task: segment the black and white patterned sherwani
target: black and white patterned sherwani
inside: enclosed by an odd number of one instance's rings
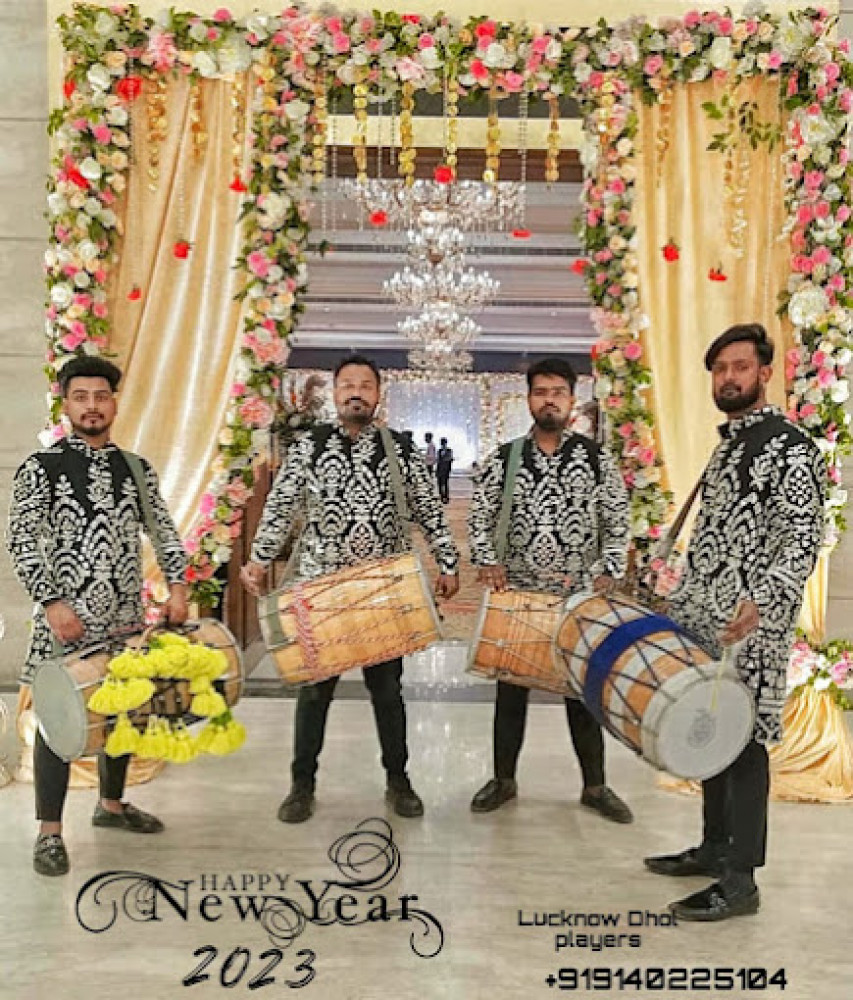
[[[266,566],[278,556],[298,512],[305,514],[306,526],[298,545],[296,575],[307,580],[370,560],[395,555],[409,548],[394,495],[388,461],[378,427],[369,424],[353,440],[339,423],[315,426],[291,447],[269,494],[251,552],[252,561]],[[451,575],[457,572],[458,556],[432,476],[422,457],[402,435],[391,431],[410,517],[423,529],[441,573]],[[371,699],[389,787],[410,789],[406,772],[408,758],[405,708],[402,696],[402,662],[400,658],[363,669],[363,674]],[[312,795],[323,741],[327,714],[339,678],[333,678],[299,689],[294,728],[294,754],[291,769],[295,794]]]
[[[68,647],[68,652],[101,640],[112,632],[143,624],[141,531],[145,529],[136,484],[119,448],[110,444],[96,450],[74,435],[54,446],[31,455],[16,472],[8,521],[7,544],[17,577],[35,603],[33,633],[22,682],[29,683],[39,663],[53,655],[53,640],[42,606],[52,600],[63,599],[74,609],[86,629],[82,641]],[[160,493],[157,474],[143,458],[148,495],[164,549],[165,564],[161,567],[168,583],[183,583],[186,559],[182,543]]]
[[[611,454],[587,437],[565,431],[559,449],[551,456],[541,450],[530,435],[524,444],[514,488],[506,552],[504,562],[511,588],[558,593],[590,588],[593,579],[603,573],[617,578],[624,575],[629,537],[628,497],[622,476]],[[501,509],[505,469],[511,444],[505,444],[488,458],[476,484],[469,515],[469,532],[472,561],[478,567],[498,564],[495,534]],[[563,581],[570,576],[572,585],[567,589]]]
[[[687,552],[684,576],[671,597],[670,615],[695,634],[712,655],[720,656],[719,634],[732,619],[740,599],[752,600],[760,610],[760,626],[746,640],[737,661],[738,672],[756,697],[755,741],[769,745],[781,740],[781,715],[786,695],[786,677],[789,653],[807,581],[815,565],[822,536],[826,466],[815,444],[775,407],[767,406],[720,426],[721,439],[704,474],[699,512]]]
[[[558,449],[550,456],[540,449],[531,434],[525,439],[513,491],[504,563],[510,588],[564,594],[591,588],[594,579],[602,574],[616,578],[624,576],[629,535],[628,495],[620,472],[611,454],[587,437],[565,431]],[[505,444],[489,457],[476,484],[469,515],[469,534],[472,562],[479,567],[499,564],[496,534],[501,511],[506,468],[512,444]],[[497,685],[493,743],[494,776],[499,782],[514,781],[525,730],[529,689],[500,681]],[[605,786],[604,746],[601,728],[591,712],[578,700],[565,698],[570,730],[581,768],[585,790]],[[629,820],[631,814],[620,802]]]
[[[252,547],[252,560],[265,565],[277,558],[298,512],[306,515],[306,528],[299,542],[297,574],[302,580],[312,578],[369,560],[392,556],[408,548],[392,489],[388,462],[378,429],[370,424],[353,441],[340,425],[323,424],[302,436],[290,449],[272,487]],[[409,511],[427,537],[441,574],[457,573],[458,555],[436,491],[435,482],[418,452],[408,444],[402,434],[391,432],[400,466]]]

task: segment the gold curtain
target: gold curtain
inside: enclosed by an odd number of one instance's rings
[[[723,419],[711,399],[710,378],[703,365],[704,352],[716,336],[733,323],[761,321],[777,346],[769,400],[785,409],[784,354],[793,344],[789,321],[776,316],[778,292],[786,286],[789,270],[789,241],[778,237],[786,219],[780,144],[769,155],[764,144],[753,152],[745,139],[736,154],[731,188],[736,192],[736,205],[728,203],[725,194],[724,155],[707,149],[715,134],[723,130],[724,122],[712,120],[701,107],[705,101],[719,102],[725,92],[723,83],[706,82],[674,87],[664,104],[646,107],[636,95],[639,117],[636,213],[641,307],[651,322],[643,337],[644,350],[653,374],[651,401],[656,418],[658,442],[676,505],[683,503],[701,473],[718,439],[716,428]],[[758,120],[782,125],[778,81],[757,77],[739,84],[733,100],[756,102]],[[807,591],[802,620],[814,636],[822,636],[826,605],[826,564],[820,566]],[[666,263],[661,250],[671,239],[680,248],[680,260]],[[729,237],[741,222],[742,254],[737,254]],[[727,281],[711,281],[709,274],[720,267]]]
[[[125,373],[114,435],[117,444],[145,456],[159,472],[164,496],[183,536],[190,530],[208,482],[227,406],[241,326],[241,307],[235,299],[241,279],[234,265],[241,249],[240,196],[228,188],[241,161],[247,133],[246,80],[239,88],[225,80],[197,82],[195,95],[188,80],[171,81],[163,92],[162,116],[154,86],[148,84],[133,106],[132,135],[133,163],[123,207],[125,234],[110,290],[111,348]],[[186,259],[177,259],[173,249],[179,238],[192,244]],[[142,295],[136,302],[128,297],[136,284]]]

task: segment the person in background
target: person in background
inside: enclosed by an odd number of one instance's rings
[[[440,440],[440,446],[438,450],[436,468],[437,483],[441,500],[445,505],[449,503],[449,483],[454,456],[452,450],[448,445],[448,439],[443,437]]]

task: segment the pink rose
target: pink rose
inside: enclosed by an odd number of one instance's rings
[[[474,78],[480,81],[488,79],[489,75],[489,70],[480,59],[472,59],[470,66],[470,71]]]
[[[652,466],[655,461],[655,451],[653,447],[649,447],[638,450],[638,460],[642,466]]]
[[[717,29],[720,35],[731,35],[733,28],[733,22],[731,18],[727,17],[721,17],[717,25]]]
[[[631,361],[639,360],[642,356],[643,350],[641,343],[638,341],[630,341],[625,347],[623,351],[625,358]]]
[[[66,334],[60,339],[60,343],[65,350],[69,352],[76,350],[86,339],[85,329],[81,332],[71,332]]]
[[[244,422],[254,427],[263,428],[269,427],[272,422],[274,414],[271,406],[260,397],[254,396],[247,399],[239,408],[239,413]]]
[[[507,71],[503,76],[502,80],[504,89],[512,94],[521,90],[524,83],[524,79],[523,75],[512,71]]]
[[[254,251],[247,256],[247,264],[250,270],[257,276],[263,278],[267,277],[271,264],[269,258],[261,251]]]
[[[836,213],[836,217],[839,222],[845,222],[851,217],[851,208],[847,205],[840,205]]]
[[[98,302],[94,305],[92,310],[95,317],[101,319],[105,318],[108,314],[108,309],[106,304]]]
[[[632,422],[628,422],[623,424],[617,428],[617,433],[625,440],[629,439],[634,434],[634,426]]]
[[[812,252],[812,259],[815,265],[826,264],[831,260],[831,252],[826,246],[819,246]]]
[[[424,33],[418,38],[418,48],[422,50],[429,48],[433,48],[435,44],[434,38],[430,34]]]
[[[701,18],[700,13],[696,10],[691,10],[685,14],[683,21],[684,25],[687,29],[692,29],[698,26],[701,22]]]
[[[531,47],[534,53],[540,56],[544,56],[551,40],[548,36],[538,36],[532,40]]]
[[[836,273],[831,277],[827,283],[827,287],[834,292],[841,292],[845,290],[846,285],[844,277],[840,273]]]
[[[216,498],[211,492],[207,492],[202,495],[199,506],[200,512],[204,515],[211,515],[216,508],[217,504]]]
[[[789,78],[787,88],[787,96],[790,97],[795,96],[798,92],[798,73],[793,73]]]
[[[817,218],[824,219],[828,218],[831,214],[831,207],[829,203],[825,201],[819,201],[815,207],[815,214]]]
[[[819,387],[824,389],[833,385],[836,381],[835,376],[834,369],[830,368],[821,368],[817,374],[817,382]]]
[[[662,69],[664,62],[663,57],[658,53],[647,58],[644,64],[644,73],[648,76],[654,76]]]
[[[218,23],[223,23],[230,22],[233,18],[231,12],[226,8],[218,8],[212,15],[213,20]]]
[[[810,204],[801,204],[797,210],[797,221],[802,225],[806,225],[812,221],[813,217],[813,210]]]
[[[333,49],[336,54],[342,54],[347,53],[350,49],[351,45],[349,37],[344,32],[339,32],[333,35],[332,40]]]
[[[225,491],[229,499],[236,504],[242,506],[252,494],[252,490],[246,485],[242,478],[239,477],[232,480],[227,486]]]

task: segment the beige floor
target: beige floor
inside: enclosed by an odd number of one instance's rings
[[[238,946],[252,953],[247,975],[229,995],[271,997],[290,993],[299,949],[312,949],[316,974],[304,995],[332,1000],[524,998],[574,994],[546,986],[545,976],[562,968],[786,968],[789,988],[762,991],[794,1000],[848,1000],[853,994],[849,847],[853,830],[853,809],[773,804],[769,864],[761,879],[763,906],[759,915],[714,926],[627,927],[630,913],[659,916],[669,900],[703,885],[701,880],[668,881],[645,872],[639,859],[647,852],[686,846],[696,839],[699,803],[658,790],[653,771],[621,747],[609,744],[610,783],[632,803],[637,819],[631,828],[610,825],[578,806],[579,782],[560,706],[532,704],[517,800],[491,816],[472,816],[467,803],[489,770],[490,704],[418,701],[410,704],[411,774],[427,805],[423,820],[401,821],[387,814],[369,703],[344,699],[333,705],[321,770],[317,813],[307,825],[289,828],[276,821],[275,811],[286,788],[293,701],[246,699],[239,708],[250,734],[244,750],[229,759],[206,759],[169,771],[150,786],[132,790],[134,802],[161,815],[169,825],[164,835],[148,838],[90,828],[93,792],[72,792],[66,814],[73,872],[65,879],[47,880],[31,873],[32,788],[17,784],[0,790],[0,994],[3,1000],[137,998],[213,997],[224,994],[219,978],[225,958]],[[208,924],[198,912],[202,895],[230,896],[221,879],[256,874],[291,876],[283,894],[308,905],[296,879],[319,883],[337,873],[327,853],[334,842],[369,817],[388,818],[400,856],[400,873],[389,886],[358,894],[363,914],[366,895],[385,894],[393,910],[402,894],[417,894],[417,906],[440,922],[446,941],[436,958],[415,956],[408,940],[422,925],[395,919],[352,926],[308,926],[272,973],[275,983],[249,992],[246,983],[268,963],[259,959],[272,940],[252,918],[242,924],[230,899]],[[103,905],[94,908],[91,888],[83,894],[85,919],[105,920],[118,900],[116,925],[100,934],[85,932],[75,916],[75,901],[88,879],[120,869],[177,883],[187,879],[191,910],[186,922],[158,895],[156,920],[132,920],[120,907],[139,918],[147,899],[122,892],[132,880],[104,892]],[[620,919],[617,931],[640,934],[641,948],[555,950],[555,936],[568,928],[521,927],[518,914],[563,911],[576,914],[612,914]],[[574,996],[751,997],[758,991],[580,990]],[[181,982],[200,962],[192,953],[207,944],[220,949],[209,981],[186,989]],[[417,945],[428,948],[437,941],[435,931]],[[574,933],[601,934],[601,929],[578,927]],[[224,975],[240,972],[236,958]]]

